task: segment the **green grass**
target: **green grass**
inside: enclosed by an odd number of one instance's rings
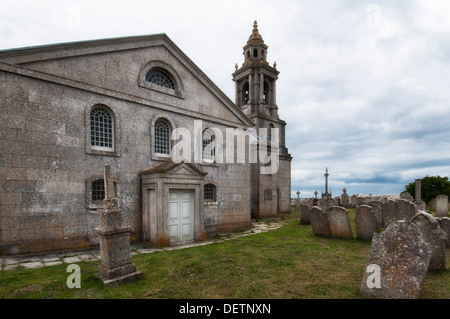
[[[280,229],[213,244],[185,249],[144,254],[133,256],[133,261],[145,277],[142,281],[114,287],[105,287],[98,275],[99,262],[83,262],[78,264],[81,269],[81,289],[69,289],[66,285],[67,277],[71,274],[66,272],[67,264],[37,269],[24,269],[0,272],[0,298],[49,298],[54,299],[101,298],[202,299],[206,298],[241,299],[299,299],[303,298],[316,299],[326,298],[341,299],[360,299],[359,290],[370,247],[370,241],[328,239],[313,236],[310,226],[299,225],[298,214],[288,215],[296,218]],[[450,299],[450,270],[440,272],[429,272],[422,293],[422,298],[441,298]],[[450,249],[447,249],[447,262],[450,266]],[[349,212],[354,228],[354,211]]]

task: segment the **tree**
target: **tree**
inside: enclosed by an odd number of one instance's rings
[[[421,197],[423,201],[428,202],[437,196],[442,194],[446,195],[450,197],[450,182],[447,177],[433,176],[429,177],[428,175],[422,179],[421,188]],[[405,190],[400,194],[404,194],[406,192],[410,193],[415,198],[415,181],[405,186]]]

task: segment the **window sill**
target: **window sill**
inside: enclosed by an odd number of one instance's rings
[[[204,205],[207,206],[217,206],[218,204],[218,202],[216,201],[205,201],[204,199]]]
[[[87,152],[85,153],[92,155],[109,156],[116,157],[120,157],[120,155],[118,151],[111,151],[101,150],[89,149],[85,151]]]

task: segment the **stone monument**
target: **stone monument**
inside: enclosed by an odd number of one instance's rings
[[[383,233],[374,233],[366,267],[360,289],[361,295],[368,298],[389,299],[415,299],[419,298],[426,277],[431,256],[431,250],[422,235],[420,228],[416,225],[408,221],[401,220],[392,222]]]
[[[431,270],[447,270],[446,263],[445,245],[445,241],[447,238],[447,234],[442,229],[438,220],[430,214],[423,211],[419,211],[410,221],[415,224],[420,228],[423,237],[425,241],[431,249],[431,256],[428,269]]]
[[[122,222],[122,211],[119,207],[116,195],[114,182],[112,180],[111,170],[109,165],[105,165],[104,169],[105,199],[103,200],[104,208],[101,213],[101,225],[96,230],[99,236],[101,257],[102,261],[99,268],[99,272],[105,285],[110,285],[136,281],[142,279],[142,272],[138,271],[132,262],[131,257],[130,234],[132,228]]]
[[[446,217],[448,214],[448,206],[449,202],[448,197],[447,195],[438,195],[436,198],[436,216],[441,217]]]

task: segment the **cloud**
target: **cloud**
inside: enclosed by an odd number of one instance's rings
[[[33,45],[145,34],[166,33],[233,101],[235,89],[231,76],[235,65],[243,62],[242,48],[250,35],[254,19],[258,20],[259,30],[269,48],[268,59],[270,63],[276,62],[280,73],[277,85],[277,101],[280,117],[287,122],[286,143],[294,159],[292,163],[292,197],[298,189],[305,196],[312,196],[315,190],[321,191],[324,187],[324,170],[327,165],[330,170],[330,186],[337,195],[346,186],[349,193],[365,193],[381,194],[401,192],[406,184],[426,175],[448,176],[450,169],[450,135],[448,123],[450,115],[448,82],[450,84],[450,3],[435,0],[363,1],[340,0],[308,1],[283,0],[279,1],[208,1],[204,0],[182,1],[86,1],[18,1],[4,0],[0,17],[0,49]]]

